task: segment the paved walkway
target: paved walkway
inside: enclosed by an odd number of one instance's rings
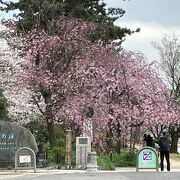
[[[175,161],[177,160],[170,159],[170,163],[172,171],[174,169],[175,169],[180,171],[180,161]],[[166,161],[164,159],[165,163],[166,165]],[[166,166],[165,165],[165,167],[166,167]]]
[[[17,170],[16,174],[14,171],[15,170],[4,170],[2,171],[1,169],[0,174],[0,180],[3,179],[3,180],[6,179],[12,179],[16,177],[23,176],[30,174],[35,174],[39,175],[37,174],[66,174],[81,173],[86,173],[86,171],[84,170],[61,170],[55,169],[51,170],[53,169],[47,170],[49,169],[45,169],[39,168],[41,169],[37,169],[36,173],[34,173],[34,172],[33,168],[32,170]]]
[[[177,160],[170,159],[171,172],[180,172],[180,161],[175,161]],[[132,167],[118,167],[117,166],[116,171],[123,172],[136,172],[136,168]],[[165,168],[164,168],[166,172],[166,167],[167,167],[166,165],[166,161],[164,158],[164,166]],[[139,170],[142,171],[153,171],[151,170]],[[160,167],[159,170],[160,172]]]
[[[17,170],[17,173],[14,172],[14,170],[0,170],[0,180],[3,179],[12,179],[16,177],[28,175],[26,174],[34,174],[33,168],[32,170]],[[38,168],[36,174],[63,174],[80,173],[89,173],[85,170],[66,170],[50,169],[46,169]],[[116,171],[98,171],[98,173],[105,173],[109,172],[113,173],[120,172],[136,172],[136,168],[134,167],[118,167],[114,170]],[[171,165],[171,172],[180,172],[180,162],[175,160],[170,159]],[[142,171],[156,171],[154,170],[139,170]],[[166,161],[165,164],[165,171],[163,172],[166,172]]]

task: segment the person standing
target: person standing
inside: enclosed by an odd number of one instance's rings
[[[147,144],[147,134],[145,132],[142,142],[142,147],[145,147]]]
[[[149,133],[146,138],[146,146],[153,147],[153,139]]]
[[[165,170],[164,169],[164,157],[165,157],[167,164],[167,171],[170,171],[170,158],[169,154],[170,150],[170,138],[169,138],[166,130],[164,130],[161,137],[160,138],[158,143],[160,148],[160,163],[161,171]]]

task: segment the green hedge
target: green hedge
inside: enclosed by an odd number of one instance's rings
[[[134,152],[127,151],[122,151],[120,154],[116,154],[112,156],[112,161],[115,167],[134,167],[136,164],[136,158]]]
[[[115,167],[111,161],[110,160],[109,156],[105,155],[100,155],[102,156],[97,157],[97,163],[101,170],[114,170],[115,168]]]
[[[136,163],[136,158],[134,152],[127,151],[123,151],[119,154],[113,154],[112,156],[112,160],[109,159],[111,158],[107,155],[102,154],[97,157],[97,162],[99,167],[103,170],[114,170],[116,166],[117,167],[135,167]]]
[[[53,147],[53,149],[50,149],[46,150],[47,154],[47,158],[49,163],[51,164],[55,164],[55,165],[59,164],[61,164],[59,165],[64,164],[64,156],[65,150],[64,152],[64,147]]]

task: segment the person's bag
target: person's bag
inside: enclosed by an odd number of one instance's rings
[[[159,144],[155,143],[155,148],[158,149],[160,148]]]

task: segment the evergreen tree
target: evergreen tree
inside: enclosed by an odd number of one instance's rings
[[[95,41],[99,39],[103,40],[107,42],[117,39],[119,39],[121,44],[124,37],[129,34],[136,32],[131,30],[127,28],[122,28],[114,25],[114,21],[123,16],[125,11],[120,8],[106,8],[106,4],[102,1],[98,0],[21,0],[18,2],[11,2],[7,3],[5,0],[0,0],[3,5],[0,10],[11,11],[9,10],[19,9],[21,12],[19,20],[17,24],[19,30],[27,32],[38,24],[39,27],[48,30],[51,26],[53,21],[58,19],[60,16],[64,16],[69,17],[69,16],[88,21],[96,23],[97,27],[96,31],[91,34],[91,41]],[[138,29],[135,31],[137,32],[140,30]]]
[[[43,143],[47,143],[48,141],[48,133],[46,124],[40,120],[32,120],[34,121],[30,121],[30,122],[23,125],[26,128],[30,130],[30,131],[34,136],[36,140],[36,141],[38,144]]]

